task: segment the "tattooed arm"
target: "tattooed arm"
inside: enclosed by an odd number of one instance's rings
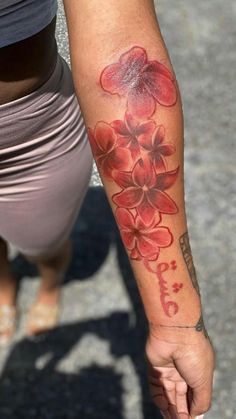
[[[188,239],[184,203],[183,174],[183,130],[181,102],[176,79],[157,23],[152,0],[147,0],[64,0],[69,32],[72,69],[75,85],[84,116],[93,153],[135,275],[150,328],[150,333],[147,344],[147,354],[151,389],[154,400],[166,415],[173,414],[174,404],[179,412],[195,415],[207,410],[210,402],[213,361],[213,353],[202,322],[200,297]],[[188,406],[186,394],[191,389],[193,398]],[[171,384],[171,390],[167,389],[166,382]],[[163,388],[157,392],[161,382]],[[195,370],[198,366],[198,376]]]

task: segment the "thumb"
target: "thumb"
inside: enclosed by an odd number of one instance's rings
[[[196,388],[192,389],[190,398],[189,399],[189,404],[190,414],[191,418],[195,418],[199,416],[200,416],[200,419],[202,419],[203,412],[204,413],[205,413],[209,410],[211,406],[212,390],[212,383],[208,381],[202,385]]]

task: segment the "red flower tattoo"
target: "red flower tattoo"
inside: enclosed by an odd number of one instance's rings
[[[109,124],[100,120],[93,129],[88,130],[90,141],[97,164],[106,179],[113,180],[122,189],[111,197],[116,207],[115,214],[120,230],[123,241],[130,254],[130,258],[142,262],[148,271],[155,275],[160,291],[160,300],[165,314],[169,317],[175,316],[179,309],[178,304],[171,298],[169,279],[166,272],[175,271],[177,267],[176,261],[157,263],[161,248],[168,248],[173,243],[173,236],[168,227],[161,225],[162,214],[174,214],[179,211],[176,203],[166,192],[176,181],[179,168],[168,172],[166,159],[176,151],[174,145],[165,140],[165,129],[163,125],[157,126],[156,122],[150,118],[155,112],[157,103],[164,106],[171,106],[175,104],[177,99],[177,91],[174,77],[164,65],[157,61],[149,61],[145,50],[135,45],[119,57],[119,61],[107,66],[102,72],[100,79],[101,87],[110,94],[125,96],[127,102],[124,120],[116,120]],[[173,282],[171,292],[176,295],[183,287],[183,283]]]
[[[117,146],[117,136],[113,128],[109,124],[99,121],[94,130],[88,129],[88,133],[93,151],[96,159],[104,174],[108,179],[112,179],[112,173],[114,169],[121,170],[129,170],[132,164],[132,160],[131,155],[129,150],[121,147]]]
[[[135,165],[132,172],[124,173],[114,172],[113,178],[119,186],[124,190],[114,195],[113,196],[113,202],[119,207],[134,209],[136,209],[143,222],[147,225],[151,223],[157,211],[168,214],[172,214],[177,213],[178,209],[174,201],[164,191],[173,185],[177,177],[178,169],[156,175],[154,168],[151,162],[148,160],[139,159]]]
[[[150,142],[148,138],[152,138],[152,135],[155,130],[156,126],[155,122],[151,120],[140,123],[136,120],[135,120],[131,114],[126,112],[125,116],[124,121],[120,120],[116,120],[111,123],[111,125],[115,130],[118,135],[118,145],[120,146],[127,147],[131,152],[132,157],[135,162],[140,155],[140,143],[148,144]]]
[[[141,146],[147,151],[150,158],[155,168],[156,172],[161,172],[166,170],[165,157],[173,154],[176,150],[174,145],[169,143],[164,143],[165,133],[165,129],[163,125],[157,126],[157,128],[153,136],[140,137],[139,141]]]
[[[128,250],[131,251],[130,255],[131,259],[140,260],[144,258],[147,260],[155,260],[159,257],[160,248],[167,247],[171,244],[173,239],[172,235],[170,231],[167,227],[162,227],[155,225],[155,221],[149,225],[144,224],[142,220],[139,216],[134,217],[132,213],[128,210],[124,208],[118,208],[116,211],[116,216],[118,224],[119,224],[122,238]]]
[[[149,61],[146,52],[143,48],[135,46],[120,56],[119,62],[108,66],[104,69],[101,75],[100,82],[103,89],[109,93],[121,95],[127,95],[127,101],[128,111],[138,118],[143,119],[151,116],[155,112],[156,102],[164,106],[171,106],[175,104],[177,99],[177,93],[173,75],[164,65],[157,61]]]

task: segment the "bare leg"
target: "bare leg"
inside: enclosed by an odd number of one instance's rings
[[[27,259],[36,264],[39,271],[41,277],[41,281],[36,299],[34,306],[41,305],[45,307],[45,311],[49,306],[49,309],[57,306],[59,302],[61,284],[66,270],[70,261],[71,255],[71,244],[68,239],[63,245],[57,252],[57,253],[51,256],[34,258],[25,256]],[[48,329],[43,325],[41,326],[33,321],[29,315],[28,333],[32,335],[33,334],[37,334],[43,332]]]
[[[10,263],[8,257],[8,251],[6,242],[0,237],[0,324],[0,339],[8,339],[12,336],[14,329],[14,323],[13,319],[15,315],[15,310],[17,291],[17,279],[11,271]],[[9,322],[6,318],[10,319]]]
[[[0,239],[0,306],[5,304],[10,305],[15,305],[16,301],[16,297],[17,281],[15,277],[11,271],[10,263],[8,257],[7,243],[1,238]]]

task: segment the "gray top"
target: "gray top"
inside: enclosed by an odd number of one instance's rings
[[[8,7],[14,4],[16,4],[22,1],[20,0],[0,0],[0,10]]]
[[[57,10],[57,0],[0,0],[0,48],[27,38],[37,33],[49,24],[56,14]]]

